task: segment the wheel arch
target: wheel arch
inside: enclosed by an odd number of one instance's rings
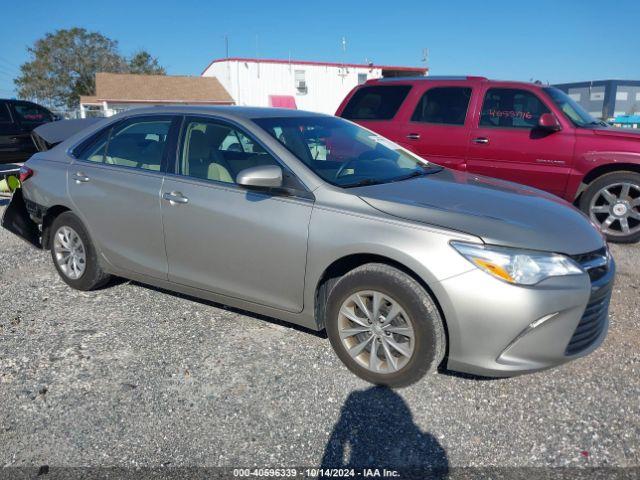
[[[578,205],[583,194],[594,181],[606,174],[628,171],[640,174],[640,163],[614,162],[616,163],[609,163],[595,167],[586,173],[583,178],[580,186],[574,199],[574,204]]]
[[[62,205],[55,205],[48,208],[43,218],[42,225],[42,248],[46,250],[50,248],[51,233],[50,230],[51,226],[57,217],[61,214],[72,210],[66,206]]]
[[[380,263],[396,268],[409,276],[419,283],[432,298],[439,312],[445,330],[446,340],[446,348],[445,359],[448,355],[449,335],[446,317],[438,298],[433,290],[425,280],[415,271],[399,261],[384,255],[368,253],[352,253],[341,257],[333,261],[323,272],[316,284],[315,289],[314,316],[319,331],[325,328],[324,318],[327,298],[331,289],[340,278],[351,270],[368,263]]]

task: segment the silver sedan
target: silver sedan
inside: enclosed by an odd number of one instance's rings
[[[40,248],[51,249],[53,262],[62,279],[73,288],[89,290],[105,287],[112,276],[124,277],[288,321],[315,330],[325,329],[336,353],[350,370],[370,382],[394,386],[408,385],[439,366],[478,375],[505,376],[548,368],[590,353],[602,342],[607,333],[609,300],[616,267],[599,232],[579,210],[549,194],[511,183],[447,170],[412,154],[395,143],[347,121],[330,116],[287,110],[231,107],[159,107],[129,111],[91,125],[44,152],[34,155],[21,170],[22,188],[15,193],[2,224]]]

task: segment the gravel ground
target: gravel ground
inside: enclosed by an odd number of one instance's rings
[[[0,233],[0,466],[267,466],[271,467],[337,465],[347,453],[354,464],[385,465],[404,464],[446,466],[640,466],[640,294],[640,245],[612,246],[619,270],[612,303],[610,333],[603,346],[588,357],[552,370],[511,379],[487,380],[447,374],[432,375],[412,387],[396,391],[374,388],[352,375],[338,360],[324,336],[198,300],[186,298],[127,281],[97,292],[72,291],[58,278],[47,252],[37,251],[2,229]]]

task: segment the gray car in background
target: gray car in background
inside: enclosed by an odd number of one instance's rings
[[[32,157],[22,170],[22,190],[15,193],[2,225],[50,252],[61,278],[74,289],[89,290],[105,286],[112,274],[277,318],[315,330],[325,329],[338,356],[352,372],[371,382],[393,386],[408,385],[439,366],[471,374],[505,376],[548,368],[590,353],[605,339],[608,323],[608,307],[616,267],[602,236],[584,215],[560,199],[540,191],[507,182],[451,171],[427,162],[377,134],[339,118],[290,110],[231,107],[157,107],[127,112],[105,120]]]

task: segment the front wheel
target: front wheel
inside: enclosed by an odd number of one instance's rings
[[[640,173],[625,171],[623,172],[615,172],[604,175],[592,182],[582,196],[580,203],[580,207],[601,230],[609,241],[617,243],[632,243],[640,240]]]
[[[394,387],[407,386],[419,380],[428,372],[436,369],[445,355],[446,339],[443,323],[433,299],[416,280],[396,268],[383,264],[372,263],[356,268],[341,278],[332,289],[327,300],[326,325],[328,336],[337,355],[350,370],[363,379],[372,383]]]

